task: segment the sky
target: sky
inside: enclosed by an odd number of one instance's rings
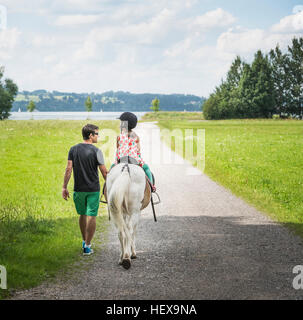
[[[0,65],[5,67],[5,77],[12,78],[19,87],[19,91],[26,90],[30,91],[40,89],[84,93],[101,93],[107,91],[128,91],[134,93],[156,93],[169,94],[174,93],[191,94],[208,97],[225,76],[233,60],[238,55],[247,62],[251,62],[256,51],[260,49],[265,53],[278,44],[282,50],[286,50],[293,37],[303,36],[303,0],[279,0],[228,0],[70,0],[0,0]]]

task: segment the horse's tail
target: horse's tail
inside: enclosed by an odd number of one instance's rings
[[[121,174],[116,178],[113,184],[111,189],[111,193],[109,195],[109,199],[110,209],[114,211],[121,212],[122,214],[123,210],[126,214],[128,211],[128,192],[130,184],[130,176],[128,171],[127,170],[123,170]]]
[[[123,170],[121,174],[116,178],[111,188],[111,192],[108,196],[108,203],[110,211],[111,216],[119,231],[119,232],[126,243],[124,243],[124,248],[129,248],[131,237],[123,216],[123,212],[124,213],[128,214],[128,192],[130,185],[131,179],[130,181],[130,176],[128,170]]]

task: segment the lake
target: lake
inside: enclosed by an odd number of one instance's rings
[[[10,115],[9,120],[46,120],[50,119],[59,120],[85,120],[89,117],[89,120],[114,120],[121,115],[123,111],[119,112],[90,112],[88,115],[88,112],[30,112],[11,112],[11,117]],[[132,112],[137,116],[138,120],[142,119],[140,118],[147,112]]]

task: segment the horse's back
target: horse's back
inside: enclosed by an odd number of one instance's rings
[[[145,185],[145,173],[143,169],[139,166],[134,164],[127,164],[127,165],[129,169],[129,175],[132,183],[141,183]],[[119,163],[112,168],[108,174],[106,179],[107,187],[111,186],[116,179],[121,173],[122,170],[128,172],[128,168],[122,169],[125,165],[125,163]]]
[[[146,182],[145,172],[142,168],[137,165],[131,164],[127,164],[128,168],[126,167],[124,163],[120,163],[113,167],[108,174],[106,180],[107,192],[108,196],[113,191],[114,182],[120,180],[115,180],[123,174],[129,176],[129,184],[127,190],[128,190],[127,194],[127,198],[128,208],[132,211],[137,211],[141,209],[141,203],[144,197],[144,193]]]

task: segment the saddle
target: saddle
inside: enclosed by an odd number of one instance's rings
[[[151,200],[152,195],[151,197],[152,191],[151,184],[148,178],[146,176],[146,181],[144,193],[144,197],[142,201],[141,202],[141,206],[140,210],[142,210],[146,208],[149,204]],[[105,201],[102,201],[100,202],[107,203],[107,194],[106,181],[103,186],[102,196],[103,194],[105,198]]]
[[[152,184],[146,175],[145,174],[146,181],[145,185],[144,196],[141,202],[141,206],[140,210],[144,209],[151,203],[155,223],[157,221],[155,212],[154,205],[159,204],[161,201],[159,196],[157,192],[153,191]],[[128,164],[129,163],[138,165],[137,160],[130,157],[124,157],[120,159],[123,161],[118,161],[125,163],[124,167],[122,168],[122,172],[126,166],[129,171]],[[107,203],[107,194],[106,181],[103,186],[102,194],[101,197],[100,202],[108,204]],[[152,193],[154,193],[157,195],[158,201],[156,202],[153,201]],[[102,197],[104,194],[105,200],[106,201],[102,201]],[[154,176],[152,173],[153,181],[155,181]],[[109,215],[109,220],[110,218],[110,213]]]
[[[137,160],[129,156],[123,156],[125,157],[121,157],[118,161],[118,163],[134,164],[139,166],[139,164]],[[151,192],[156,192],[154,191],[153,190],[151,181],[147,178],[147,177],[146,175],[147,180],[149,183],[151,190]],[[152,176],[154,183],[155,181],[155,179],[153,174],[152,172]],[[142,170],[144,171],[143,167]]]

